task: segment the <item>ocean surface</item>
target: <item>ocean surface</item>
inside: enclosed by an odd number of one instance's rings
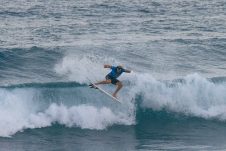
[[[149,150],[184,151],[226,151],[226,0],[107,0],[0,0],[0,151],[64,151],[145,151]],[[124,73],[118,78],[123,82],[124,88],[117,94],[122,104],[113,101],[108,97],[97,90],[88,88],[89,78],[93,81],[103,80],[105,76],[110,70],[103,68],[103,64],[122,65],[133,73]],[[102,85],[102,87],[110,93],[114,93],[115,85]]]

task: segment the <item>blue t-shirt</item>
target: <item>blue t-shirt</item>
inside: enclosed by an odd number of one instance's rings
[[[112,71],[107,75],[111,76],[113,78],[118,78],[124,71],[125,73],[125,69],[123,69],[122,67],[120,72],[117,72],[117,67],[111,66]]]

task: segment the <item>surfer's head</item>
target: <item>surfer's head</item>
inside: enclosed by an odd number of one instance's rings
[[[123,67],[120,65],[116,67],[116,69],[118,73],[122,71]]]

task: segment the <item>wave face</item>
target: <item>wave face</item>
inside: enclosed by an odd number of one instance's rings
[[[81,51],[72,51],[70,47],[66,47],[70,50],[65,51],[61,51],[57,48],[45,48],[31,47],[33,48],[13,49],[4,49],[1,53],[1,64],[0,69],[2,73],[0,89],[0,136],[5,137],[11,136],[18,132],[29,129],[51,127],[57,124],[70,128],[76,127],[81,129],[96,130],[104,130],[116,126],[139,126],[148,123],[151,125],[159,120],[158,117],[166,121],[177,120],[182,121],[197,118],[198,121],[201,120],[225,122],[226,119],[225,104],[226,77],[222,76],[207,78],[201,74],[195,73],[182,76],[174,76],[171,74],[158,77],[159,74],[153,74],[149,72],[140,72],[139,66],[125,66],[122,60],[107,56],[102,56],[98,53],[77,53]],[[103,79],[109,70],[103,68],[103,64],[107,64],[110,62],[113,64],[122,64],[127,68],[131,68],[137,71],[128,74],[124,74],[119,78],[123,82],[124,86],[119,95],[122,105],[116,103],[106,96],[98,91],[88,88],[89,80],[96,81]],[[113,85],[102,85],[103,88],[112,93],[115,88]]]
[[[49,127],[56,123],[69,127],[78,127],[82,129],[89,129],[102,130],[115,125],[130,125],[143,124],[152,120],[146,116],[152,116],[163,111],[163,118],[168,118],[168,120],[190,118],[194,117],[209,120],[226,121],[226,105],[225,101],[226,97],[225,91],[226,89],[225,78],[220,78],[206,79],[197,74],[189,75],[183,78],[170,81],[163,81],[157,80],[147,74],[133,74],[127,81],[123,81],[126,85],[124,89],[120,92],[119,96],[123,103],[119,104],[113,101],[103,94],[96,90],[91,89],[85,84],[80,84],[76,82],[35,83],[28,83],[15,85],[1,86],[0,91],[1,102],[0,109],[0,136],[10,136],[19,131],[30,128],[31,129],[36,128]],[[103,86],[109,91],[113,91],[113,86]],[[146,114],[148,110],[151,114]]]

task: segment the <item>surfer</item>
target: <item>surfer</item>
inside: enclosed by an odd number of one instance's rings
[[[115,66],[108,65],[104,65],[104,68],[110,68],[111,70],[112,71],[108,74],[107,74],[105,78],[107,80],[105,80],[95,83],[95,85],[104,84],[109,84],[111,83],[117,86],[116,90],[115,91],[112,95],[112,96],[116,98],[116,96],[118,92],[123,86],[122,82],[117,79],[123,72],[130,73],[131,73],[131,70],[124,69],[121,65],[120,67],[120,65],[115,67]],[[88,85],[92,88],[94,88],[96,87],[92,84]]]

